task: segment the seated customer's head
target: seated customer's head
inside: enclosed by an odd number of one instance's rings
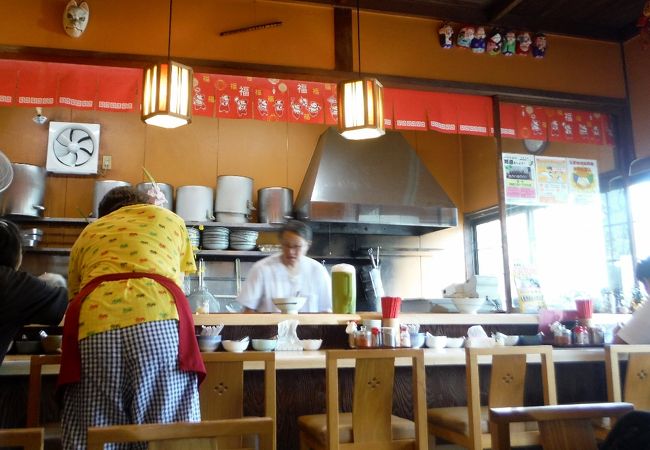
[[[650,257],[637,263],[636,270],[636,277],[644,286],[648,295],[650,295]]]
[[[98,217],[102,217],[111,213],[123,207],[138,204],[149,204],[150,200],[149,196],[133,187],[129,186],[123,186],[114,188],[107,192],[98,205]]]
[[[0,266],[5,266],[14,269],[18,269],[22,261],[22,238],[19,228],[12,222],[0,219]]]

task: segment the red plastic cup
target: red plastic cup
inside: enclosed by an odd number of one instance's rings
[[[589,299],[577,299],[575,300],[578,317],[580,319],[588,319],[592,318],[593,312],[593,300]]]

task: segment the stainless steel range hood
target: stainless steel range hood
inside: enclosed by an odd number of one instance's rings
[[[387,131],[385,135],[376,139],[356,141],[344,139],[334,128],[329,128],[320,137],[294,206],[299,219],[307,221],[318,231],[329,231],[337,233],[367,233],[401,235],[419,235],[457,225],[457,209],[444,191],[422,163],[415,152],[400,133]]]

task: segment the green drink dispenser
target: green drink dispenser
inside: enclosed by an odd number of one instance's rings
[[[356,313],[356,269],[351,264],[338,264],[332,267],[331,275],[332,283],[332,300],[334,313],[345,314]]]

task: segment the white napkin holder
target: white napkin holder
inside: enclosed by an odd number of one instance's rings
[[[286,320],[278,323],[278,341],[276,351],[302,351],[303,347],[297,335],[297,326],[299,325],[299,321],[294,319],[295,320]]]

